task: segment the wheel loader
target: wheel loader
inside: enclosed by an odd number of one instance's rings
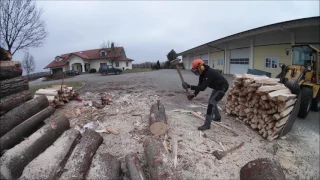
[[[292,65],[281,65],[282,70],[280,74],[276,78],[280,78],[280,82],[286,85],[292,92],[292,93],[297,94],[301,99],[299,103],[297,100],[296,106],[300,106],[298,110],[298,117],[303,118],[307,117],[310,109],[316,111],[316,112],[320,110],[320,73],[319,69],[320,67],[320,63],[319,50],[311,45],[295,45],[291,47],[292,53]],[[286,50],[286,54],[289,55],[289,50]]]

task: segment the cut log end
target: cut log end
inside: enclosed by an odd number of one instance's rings
[[[150,126],[150,130],[152,134],[157,135],[161,135],[165,134],[168,130],[168,125],[162,121],[158,122],[156,122],[151,125]]]

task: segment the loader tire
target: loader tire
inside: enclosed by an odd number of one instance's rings
[[[311,110],[315,111],[316,112],[320,111],[320,90],[319,90],[316,97],[312,100]]]
[[[300,109],[299,110],[298,117],[303,118],[307,117],[308,114],[310,110],[312,101],[312,97],[313,93],[311,92],[313,92],[311,88],[306,87],[302,87],[301,92],[302,93],[301,96],[302,99],[301,100]]]

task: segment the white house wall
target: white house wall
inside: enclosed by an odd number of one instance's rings
[[[97,70],[98,71],[100,67],[100,63],[108,63],[106,64],[111,65],[111,62],[109,60],[101,59],[97,59],[93,60],[89,60],[90,65],[90,69],[94,69],[93,68]]]

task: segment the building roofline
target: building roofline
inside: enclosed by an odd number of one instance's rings
[[[271,24],[259,27],[241,32],[234,34],[215,40],[205,43],[190,49],[186,50],[177,54],[180,56],[187,52],[193,50],[202,46],[206,46],[210,44],[216,44],[226,42],[232,40],[250,36],[260,34],[277,30],[281,30],[287,28],[301,27],[311,25],[320,25],[320,16],[313,16],[315,17],[310,17],[297,19],[286,21]],[[301,23],[306,23],[304,24]]]

